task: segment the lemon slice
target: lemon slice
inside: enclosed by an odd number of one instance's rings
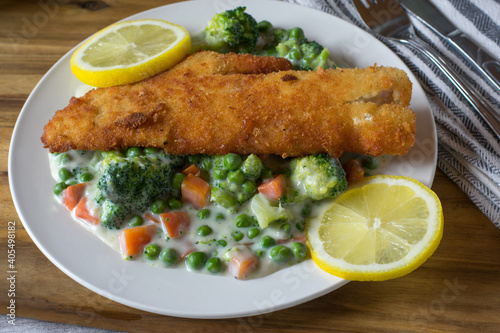
[[[306,224],[306,237],[313,261],[325,271],[345,279],[363,281],[378,281],[400,277],[416,269],[432,255],[438,246],[442,237],[443,227],[443,217],[441,204],[436,194],[424,185],[414,179],[398,176],[373,176],[363,180],[326,205],[319,215],[311,218]]]
[[[163,20],[153,19],[142,19],[116,23],[98,32],[74,52],[71,59],[71,68],[75,76],[84,83],[96,87],[105,87],[136,82],[167,69],[182,60],[191,51],[191,38],[186,29],[181,26]]]

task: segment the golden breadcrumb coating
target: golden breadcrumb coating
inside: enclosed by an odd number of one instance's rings
[[[388,67],[371,67],[363,69],[319,69],[315,71],[294,71],[286,59],[237,54],[220,54],[212,52],[197,52],[169,70],[137,83],[93,90],[80,98],[72,98],[66,108],[59,110],[44,128],[42,143],[52,152],[63,152],[71,149],[92,150],[109,150],[127,147],[159,147],[171,154],[197,154],[222,155],[226,153],[291,156],[300,156],[317,153],[326,153],[338,157],[345,151],[375,156],[385,154],[402,155],[407,153],[414,143],[416,127],[415,115],[409,107],[412,85],[404,71]]]

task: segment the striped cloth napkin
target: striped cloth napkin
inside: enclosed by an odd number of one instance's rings
[[[428,97],[437,127],[438,145],[438,167],[468,195],[475,205],[500,229],[500,141],[483,120],[462,97],[459,93],[431,62],[421,58],[419,53],[402,44],[377,36],[383,42],[400,56],[421,82]],[[486,51],[500,60],[500,2],[493,0],[429,0],[460,29],[479,44]],[[446,45],[437,35],[415,19],[410,17],[418,35],[448,60],[458,72],[476,87],[484,97],[488,99],[500,114],[500,93],[485,82],[480,75],[466,65],[465,60]],[[371,32],[364,24],[351,0],[283,0],[285,1],[317,9],[339,17]]]

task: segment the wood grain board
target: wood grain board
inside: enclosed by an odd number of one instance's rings
[[[56,61],[79,42],[98,30],[118,20],[141,11],[173,2],[153,0],[139,1],[71,1],[63,0],[41,1],[14,1],[0,0],[0,234],[0,313],[7,314],[9,302],[8,259],[8,221],[16,221],[16,272],[15,294],[16,316],[95,327],[134,332],[276,332],[280,331],[299,332],[479,332],[500,332],[500,232],[442,172],[438,171],[432,188],[442,200],[445,218],[444,238],[436,253],[420,268],[405,277],[385,282],[352,282],[333,292],[304,304],[269,314],[244,318],[221,320],[195,320],[156,315],[118,304],[92,292],[71,279],[53,265],[39,250],[25,231],[15,210],[9,190],[7,165],[10,140],[16,120],[25,101],[37,83]],[[8,325],[5,315],[0,321],[0,331]]]

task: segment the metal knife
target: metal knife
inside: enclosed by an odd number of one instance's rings
[[[428,0],[399,0],[404,9],[411,13],[419,20],[448,42],[452,46],[456,48],[459,53],[463,54],[470,64],[478,70],[490,84],[500,91],[500,62],[485,51],[483,50],[461,31],[448,19]]]

